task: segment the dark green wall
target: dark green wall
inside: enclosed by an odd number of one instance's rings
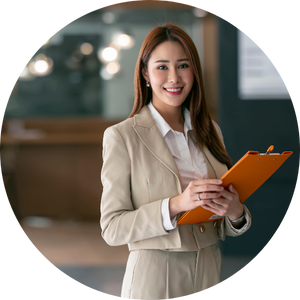
[[[218,19],[219,33],[219,121],[224,137],[227,150],[235,164],[247,151],[251,150],[265,152],[270,145],[274,145],[274,152],[293,151],[294,153],[272,177],[250,197],[246,200],[245,205],[250,209],[253,219],[252,227],[245,235],[235,238],[228,237],[221,247],[224,254],[238,254],[255,255],[259,253],[272,237],[283,219],[288,208],[293,195],[298,172],[299,160],[299,132],[294,108],[291,100],[270,99],[266,100],[241,100],[238,96],[238,57],[237,38],[238,30],[233,26],[222,19]]]

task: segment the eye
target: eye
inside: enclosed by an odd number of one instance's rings
[[[181,69],[183,69],[179,67],[184,66],[186,67],[184,68],[188,68],[190,66],[187,64],[183,64],[178,67]],[[164,70],[166,69],[161,69],[159,68],[165,67],[167,66],[160,66],[156,68],[160,70]]]
[[[190,66],[187,64],[183,64],[178,67],[180,68],[188,68]]]
[[[166,67],[164,66],[161,66],[157,67],[157,69],[161,70],[165,70],[163,69],[159,69],[162,67]]]

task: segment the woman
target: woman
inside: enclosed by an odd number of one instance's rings
[[[194,44],[185,31],[172,24],[166,24],[155,28],[148,34],[141,48],[137,62],[135,74],[135,100],[133,110],[128,119],[106,130],[103,139],[103,166],[101,175],[103,187],[101,206],[101,220],[102,236],[107,243],[114,246],[128,244],[130,252],[122,287],[122,297],[140,299],[160,299],[184,296],[211,287],[219,282],[221,257],[217,238],[224,240],[226,235],[235,236],[242,234],[250,227],[251,219],[250,214],[246,207],[240,203],[238,194],[232,185],[227,190],[223,188],[219,179],[231,165],[231,161],[225,149],[220,129],[211,119],[205,95],[199,57]],[[176,225],[176,221],[183,212],[201,206],[225,218],[221,221],[187,225]]]

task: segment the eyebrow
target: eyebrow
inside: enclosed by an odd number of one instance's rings
[[[159,60],[157,61],[153,63],[168,63],[171,61],[165,60]],[[188,58],[185,58],[177,60],[177,62],[188,61],[190,60]]]

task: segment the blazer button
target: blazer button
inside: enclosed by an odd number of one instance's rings
[[[215,229],[217,226],[217,221],[215,221],[213,225]]]
[[[205,226],[203,225],[201,225],[199,226],[200,230],[201,233],[205,233]]]

